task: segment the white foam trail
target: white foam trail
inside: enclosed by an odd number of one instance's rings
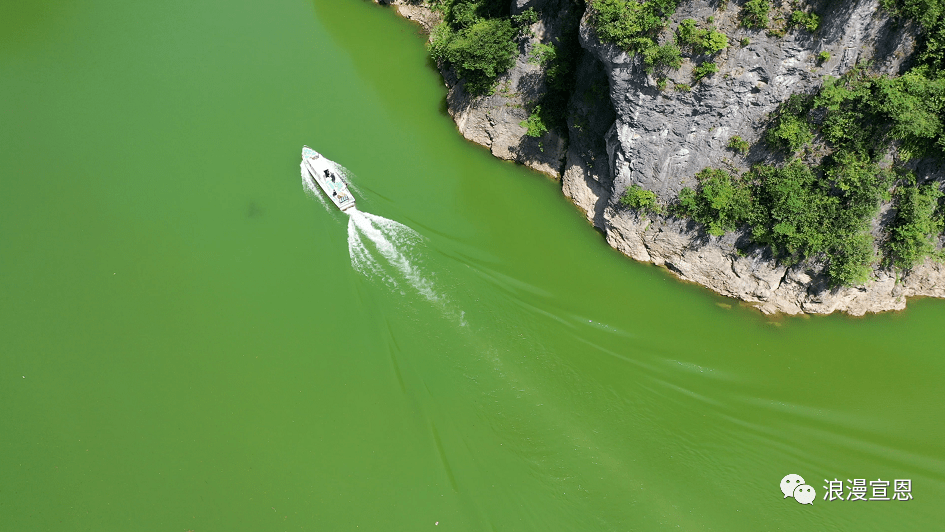
[[[364,243],[358,230],[357,225],[351,216],[348,225],[348,245],[352,266],[358,272],[367,277],[375,277],[380,278],[392,288],[398,288],[396,281],[382,270],[378,261],[371,253]]]
[[[434,283],[417,262],[419,255],[417,249],[423,241],[422,236],[411,228],[392,220],[355,209],[349,209],[348,242],[352,266],[360,273],[368,277],[378,277],[393,288],[399,288],[399,282],[393,277],[403,280],[427,300],[435,305],[448,316],[456,319],[462,327],[466,325],[464,312],[452,309],[447,298],[437,292]],[[387,273],[389,268],[393,268],[394,276]]]
[[[465,312],[452,309],[446,297],[437,293],[435,285],[428,274],[424,273],[418,261],[420,257],[416,249],[423,243],[423,237],[412,229],[398,222],[352,208],[345,212],[349,215],[348,228],[348,248],[352,267],[366,277],[380,280],[392,289],[400,290],[401,283],[407,284],[449,316],[456,319],[462,327],[466,325]],[[300,166],[303,188],[306,193],[315,197],[326,210],[332,210],[317,184],[313,182],[303,162]],[[336,172],[342,176],[348,187],[362,197],[362,193],[351,180],[352,174],[342,166],[332,162]]]
[[[412,249],[422,238],[417,233],[408,227],[391,220],[359,211],[355,209],[349,209],[349,227],[353,224],[356,241],[361,241],[360,248],[356,242],[355,248],[356,255],[352,255],[353,266],[356,260],[363,261],[369,258],[373,260],[372,266],[375,270],[380,268],[379,263],[371,256],[368,250],[365,254],[361,249],[367,250],[360,238],[360,234],[369,239],[377,250],[389,264],[396,268],[419,293],[431,301],[438,301],[438,297],[434,290],[431,282],[425,278],[417,267],[407,256],[404,252]],[[353,235],[349,229],[349,238]],[[349,250],[352,248],[349,240]]]

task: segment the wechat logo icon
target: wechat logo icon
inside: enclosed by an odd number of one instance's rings
[[[789,474],[782,479],[780,485],[781,490],[785,498],[792,497],[799,503],[812,505],[812,502],[816,496],[816,492],[813,487],[807,485],[802,477],[796,474]]]

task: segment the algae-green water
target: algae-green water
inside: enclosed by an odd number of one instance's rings
[[[904,313],[851,317],[770,318],[612,251],[547,177],[499,160],[461,138],[444,110],[445,87],[429,60],[418,27],[365,0],[57,2],[49,0],[0,4],[0,530],[184,531],[289,530],[463,531],[940,530],[945,517],[945,300],[912,300]],[[305,191],[298,167],[303,143],[345,166],[358,198],[358,213],[349,218]],[[824,500],[826,481],[872,481],[911,480],[911,500]],[[778,483],[787,474],[800,474],[817,493],[811,506],[783,496]]]

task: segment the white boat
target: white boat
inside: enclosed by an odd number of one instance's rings
[[[333,203],[343,212],[355,207],[355,200],[338,173],[336,164],[313,150],[307,146],[303,146],[302,155],[302,167],[306,170],[311,180],[319,186]]]

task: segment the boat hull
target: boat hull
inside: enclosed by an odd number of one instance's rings
[[[350,192],[339,174],[337,165],[308,147],[304,145],[302,155],[302,168],[307,171],[308,178],[321,189],[330,200],[343,212],[355,208],[355,198]]]

